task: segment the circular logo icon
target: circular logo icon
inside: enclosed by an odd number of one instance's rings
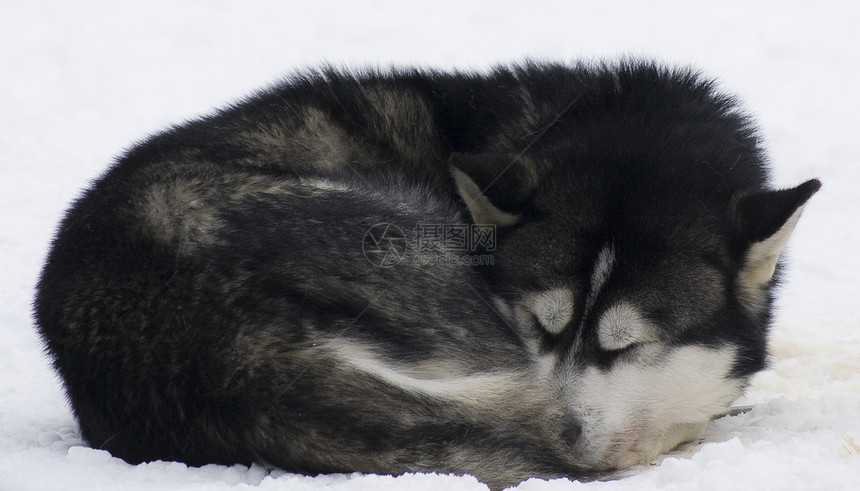
[[[365,256],[370,263],[376,266],[389,267],[396,265],[405,257],[407,249],[407,238],[403,231],[395,225],[387,223],[381,223],[373,226],[365,233],[363,240],[362,249]]]

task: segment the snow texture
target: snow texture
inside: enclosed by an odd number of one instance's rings
[[[712,422],[700,440],[612,481],[590,482],[528,480],[517,488],[523,491],[598,489],[860,489],[860,310],[858,306],[860,178],[860,54],[860,3],[852,0],[811,2],[764,0],[612,2],[558,1],[404,1],[392,2],[151,0],[146,2],[2,0],[0,16],[0,265],[0,490],[39,489],[217,489],[362,490],[427,489],[480,490],[487,487],[470,477],[427,475],[335,475],[310,477],[243,466],[190,468],[178,463],[158,462],[133,466],[82,444],[59,382],[51,370],[32,325],[30,306],[34,284],[58,220],[70,201],[124,149],[145,135],[238,98],[294,70],[327,61],[346,66],[430,65],[438,67],[480,68],[525,57],[560,60],[640,55],[675,64],[692,64],[719,78],[724,89],[739,94],[759,120],[770,148],[777,186],[789,186],[817,176],[825,186],[810,202],[788,247],[791,260],[773,331],[771,368],[755,378],[748,395],[739,403],[756,404],[752,412]]]

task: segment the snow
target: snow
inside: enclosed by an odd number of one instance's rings
[[[700,440],[612,481],[588,483],[530,480],[517,487],[524,491],[591,489],[857,489],[860,485],[860,311],[857,307],[860,227],[855,216],[860,209],[860,92],[854,87],[860,71],[859,43],[860,3],[851,0],[806,2],[724,0],[720,2],[658,1],[647,2],[471,1],[330,2],[155,0],[146,2],[6,0],[0,6],[0,265],[0,489],[281,489],[300,490],[487,489],[471,477],[428,475],[383,476],[339,475],[308,477],[239,466],[190,468],[178,463],[158,462],[133,466],[82,445],[58,379],[53,375],[31,323],[30,305],[34,283],[57,221],[69,203],[123,149],[150,132],[229,102],[291,71],[325,61],[348,66],[407,64],[476,68],[529,56],[541,59],[597,58],[629,54],[655,57],[671,63],[695,65],[720,78],[723,87],[740,95],[761,123],[771,151],[777,186],[793,185],[813,176],[821,178],[825,187],[808,205],[789,246],[792,259],[773,331],[772,368],[756,377],[743,403],[756,404],[752,412],[712,422]]]

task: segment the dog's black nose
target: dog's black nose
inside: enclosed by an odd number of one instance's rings
[[[562,432],[561,436],[564,441],[569,444],[575,444],[580,437],[582,433],[582,425],[574,421],[568,420],[566,423],[566,428]]]

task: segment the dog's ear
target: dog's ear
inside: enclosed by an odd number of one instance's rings
[[[820,181],[813,179],[793,188],[775,191],[763,191],[742,195],[734,201],[734,218],[736,226],[746,244],[743,266],[738,279],[738,284],[752,311],[757,312],[763,309],[766,296],[765,291],[773,278],[779,257],[802,212],[804,206],[811,196],[817,192],[821,186]]]
[[[469,209],[475,224],[490,224],[502,227],[512,226],[518,222],[524,206],[529,200],[537,185],[538,175],[537,169],[530,160],[524,157],[502,153],[486,153],[472,154],[454,153],[448,161],[459,193]]]

